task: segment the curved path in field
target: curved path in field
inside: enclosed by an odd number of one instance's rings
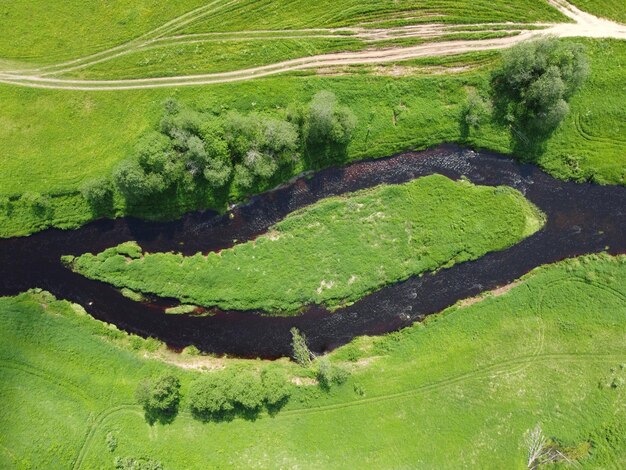
[[[283,73],[323,67],[387,63],[423,57],[443,56],[469,52],[507,48],[514,44],[543,35],[553,35],[559,37],[584,37],[626,39],[626,26],[609,20],[599,18],[578,9],[564,0],[546,0],[574,22],[567,23],[527,25],[541,27],[536,30],[522,30],[520,25],[509,25],[500,31],[521,32],[517,35],[493,39],[444,41],[413,46],[324,54],[289,60],[267,65],[226,72],[140,79],[90,80],[55,78],[51,76],[82,68],[146,48],[152,47],[160,41],[173,41],[177,44],[201,40],[195,34],[190,37],[168,36],[195,21],[203,18],[215,11],[212,3],[184,15],[130,42],[96,54],[55,65],[40,68],[0,72],[0,82],[15,85],[40,88],[83,90],[119,90],[202,85],[246,80]],[[382,30],[346,29],[357,35],[371,35],[370,40],[404,37],[429,37],[450,30],[440,24]],[[312,29],[299,31],[325,35],[336,34],[339,30]],[[273,31],[274,34],[294,34],[287,31]],[[240,32],[244,34],[255,32]]]
[[[291,354],[291,326],[305,332],[313,351],[322,352],[346,343],[356,336],[387,333],[409,325],[458,301],[511,282],[535,267],[573,256],[605,250],[615,254],[626,252],[626,187],[574,183],[556,180],[533,165],[525,164],[491,153],[477,153],[448,145],[424,152],[410,153],[382,159],[357,162],[344,167],[324,169],[309,179],[302,178],[275,190],[253,197],[250,203],[221,216],[210,212],[190,214],[173,223],[150,223],[130,218],[97,221],[74,231],[48,230],[29,237],[0,240],[0,295],[13,295],[33,287],[43,288],[62,298],[81,304],[95,317],[137,334],[156,337],[177,348],[193,344],[207,352],[245,357],[274,358]],[[157,299],[150,303],[132,302],[109,285],[85,278],[65,268],[60,261],[61,255],[94,252],[134,239],[148,252],[173,251],[191,254],[222,249],[257,236],[291,212],[323,198],[385,183],[400,183],[437,172],[455,179],[465,176],[477,184],[513,186],[548,215],[548,222],[542,230],[513,247],[486,255],[478,260],[459,264],[435,274],[428,274],[386,287],[332,313],[319,306],[312,306],[297,317],[269,317],[260,312],[234,312],[214,310],[210,316],[167,315],[163,310],[176,302]]]

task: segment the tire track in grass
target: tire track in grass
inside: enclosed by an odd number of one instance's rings
[[[580,113],[576,113],[574,120],[575,128],[578,134],[585,140],[592,143],[602,143],[611,145],[616,146],[622,146],[626,143],[626,139],[622,138],[619,136],[600,136],[595,134],[589,130],[586,129],[585,126],[584,116]]]
[[[86,394],[80,387],[69,380],[69,379],[57,376],[34,366],[9,359],[1,358],[0,361],[0,369],[12,370],[36,377],[52,384],[60,388],[66,392],[77,395],[84,401],[89,402],[93,398]]]
[[[74,460],[71,465],[72,470],[80,468],[94,435],[107,418],[122,411],[127,411],[131,410],[136,412],[137,414],[141,415],[140,409],[141,409],[139,405],[125,404],[121,404],[104,410],[97,414],[95,418],[86,431],[84,439]]]
[[[160,39],[166,34],[175,32],[188,25],[190,21],[205,17],[220,10],[221,9],[239,0],[234,0],[228,3],[220,5],[216,8],[212,8],[215,4],[219,4],[220,0],[215,1],[184,14],[171,20],[160,26],[124,43],[105,50],[56,64],[52,64],[34,68],[29,68],[15,72],[22,73],[29,73],[46,72],[41,74],[42,76],[53,73],[59,73],[67,70],[71,70],[83,67],[79,64],[94,59],[90,65],[124,54],[126,50],[134,51],[140,49],[147,44]]]
[[[560,362],[582,363],[593,362],[620,361],[626,359],[626,354],[578,353],[556,353],[550,354],[532,355],[499,362],[478,370],[458,375],[458,376],[430,383],[405,391],[356,400],[351,402],[282,411],[271,419],[280,419],[284,417],[301,416],[309,414],[326,412],[407,398],[427,392],[431,392],[473,379],[488,378],[499,372],[504,373],[510,370],[510,366],[530,366],[541,363],[556,360]],[[117,413],[132,411],[138,415],[142,415],[139,405],[121,405],[104,410],[99,414],[87,432],[85,439],[72,466],[73,470],[80,468],[89,450],[94,436],[105,421],[114,417]],[[190,418],[192,413],[183,411],[178,414]],[[257,419],[269,418],[268,414],[261,414]]]

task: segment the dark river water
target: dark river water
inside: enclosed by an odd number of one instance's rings
[[[344,344],[356,336],[379,334],[397,330],[455,303],[460,300],[511,282],[536,266],[587,253],[606,251],[613,254],[626,252],[626,188],[558,181],[532,165],[518,163],[509,158],[486,152],[475,153],[449,144],[423,152],[409,153],[382,159],[358,162],[341,168],[330,168],[277,189],[252,198],[249,204],[235,208],[232,213],[221,216],[209,211],[189,214],[176,222],[156,223],[129,218],[96,221],[74,231],[50,229],[29,237],[0,240],[0,295],[13,295],[34,287],[44,288],[60,298],[81,304],[94,317],[139,335],[157,337],[176,349],[192,344],[207,352],[243,357],[274,358],[291,354],[290,328],[294,326],[306,334],[312,351],[323,352]],[[147,251],[177,251],[188,254],[222,249],[257,236],[292,211],[326,197],[386,183],[399,183],[438,172],[456,180],[464,175],[476,184],[513,186],[548,215],[548,222],[542,230],[509,249],[488,254],[478,260],[459,264],[451,268],[386,287],[349,306],[331,313],[322,307],[313,306],[297,317],[270,317],[257,312],[216,311],[210,316],[167,315],[163,308],[176,303],[167,300],[139,303],[129,300],[107,284],[87,279],[65,268],[59,261],[63,254],[96,253],[125,241],[136,240]]]

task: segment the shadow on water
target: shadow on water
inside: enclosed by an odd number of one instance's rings
[[[83,305],[94,317],[139,335],[157,337],[176,349],[192,344],[207,352],[244,357],[274,358],[290,354],[290,328],[295,327],[305,333],[313,351],[327,351],[346,343],[356,336],[379,334],[399,329],[453,304],[457,301],[510,282],[537,266],[581,254],[604,251],[616,254],[626,252],[626,188],[558,181],[532,165],[518,163],[509,158],[486,152],[476,153],[451,145],[444,145],[424,152],[410,153],[322,170],[310,178],[300,178],[278,189],[253,197],[247,205],[235,208],[230,214],[219,215],[211,211],[192,213],[175,222],[158,223],[129,218],[96,221],[74,231],[48,230],[29,237],[0,240],[0,295],[13,295],[34,287],[46,289],[58,297]],[[125,241],[136,240],[147,251],[177,251],[188,254],[222,249],[257,236],[292,211],[326,197],[369,187],[382,183],[399,183],[438,172],[456,180],[464,175],[476,184],[513,186],[547,214],[548,222],[541,231],[509,249],[487,254],[478,260],[459,264],[435,274],[428,274],[386,287],[363,298],[354,304],[331,313],[319,306],[311,306],[298,317],[267,317],[258,312],[230,312],[216,310],[212,316],[166,315],[163,309],[173,303],[165,299],[144,303],[132,302],[107,284],[87,279],[63,267],[59,258],[66,254],[96,253]]]

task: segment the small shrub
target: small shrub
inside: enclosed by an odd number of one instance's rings
[[[109,452],[114,452],[116,449],[118,444],[117,440],[115,436],[112,432],[108,432],[105,440],[107,448]]]
[[[40,194],[35,192],[25,192],[21,197],[21,201],[29,207],[36,215],[41,216],[45,216],[50,215],[51,209],[51,202],[49,197]]]
[[[327,356],[319,357],[316,362],[317,368],[316,373],[316,377],[321,387],[329,390],[333,384],[339,385],[345,383],[349,376],[349,372],[344,368],[331,363]]]
[[[114,458],[114,466],[116,470],[163,470],[163,465],[158,461],[145,458],[119,457]]]
[[[196,346],[192,345],[185,347],[182,352],[183,355],[194,356],[198,356],[202,353],[201,352]]]
[[[7,215],[9,214],[11,210],[12,204],[9,198],[5,196],[0,196],[0,213]]]
[[[488,117],[491,111],[491,107],[490,103],[475,92],[469,92],[466,103],[463,110],[463,114],[464,124],[470,129],[477,130]]]

